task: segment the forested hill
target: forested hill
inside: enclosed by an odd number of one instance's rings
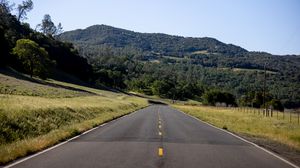
[[[157,55],[164,55],[180,57],[184,55],[199,51],[206,51],[210,53],[219,53],[231,55],[238,55],[247,52],[246,50],[240,47],[229,44],[225,44],[215,39],[211,38],[196,38],[176,36],[158,33],[139,33],[123,29],[115,28],[110,26],[102,25],[95,25],[82,30],[81,29],[63,33],[60,36],[61,39],[74,42],[81,45],[85,45],[85,44],[97,46],[102,45],[109,45],[113,47],[119,47],[123,48],[126,47],[130,47],[142,52],[146,55],[156,54]]]
[[[130,55],[140,60],[147,61],[153,61],[157,60],[171,63],[178,62],[178,57],[180,61],[184,61],[179,58],[188,58],[190,63],[204,66],[205,67],[219,67],[257,69],[263,69],[265,64],[268,64],[267,69],[278,72],[284,69],[289,71],[294,72],[300,68],[300,56],[291,55],[281,56],[277,56],[264,52],[250,52],[238,46],[230,44],[223,43],[213,38],[206,37],[202,38],[185,37],[156,33],[140,33],[136,32],[104,25],[95,25],[87,28],[62,33],[58,38],[64,41],[71,42],[76,46],[82,56],[87,57],[93,57],[109,55],[118,56]]]
[[[202,100],[201,95],[208,90],[223,90],[234,94],[238,100],[238,104],[258,107],[262,106],[263,98],[262,98],[264,75],[264,67],[267,70],[266,89],[268,96],[266,101],[279,100],[283,103],[285,107],[300,107],[300,56],[294,55],[278,56],[263,52],[251,52],[235,45],[223,43],[215,39],[206,37],[202,38],[183,37],[157,33],[140,33],[104,25],[95,25],[84,29],[80,29],[63,33],[56,37],[63,41],[72,42],[78,50],[81,56],[86,57],[93,68],[95,73],[94,76],[98,82],[115,87],[142,92],[146,94],[154,94],[164,97],[179,99],[189,98]]]

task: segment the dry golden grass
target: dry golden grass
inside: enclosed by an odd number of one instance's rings
[[[87,96],[92,94],[85,91],[76,90],[72,89],[68,89],[63,87],[64,85],[61,86],[57,85],[52,85],[46,81],[37,78],[31,79],[25,75],[20,74],[12,72],[10,72],[14,75],[10,76],[0,73],[0,94],[18,95],[37,96],[54,98],[67,97]],[[24,80],[27,79],[29,80]]]
[[[114,119],[121,116],[129,113],[137,109],[131,109],[129,108],[125,110],[120,110],[117,112],[105,112],[93,119],[88,120],[78,123],[72,123],[74,124],[64,126],[58,129],[53,130],[46,134],[36,137],[23,139],[12,143],[0,145],[0,164],[3,164],[13,160],[19,157],[25,156],[29,154],[33,153],[54,145],[62,141],[72,137],[78,134],[94,127],[103,123]]]
[[[53,108],[58,108],[63,107],[76,109],[81,108],[107,107],[113,107],[111,106],[130,104],[141,99],[127,96],[117,96],[112,98],[100,96],[87,96],[83,97],[61,98],[50,98],[31,96],[8,95],[0,94],[0,108],[3,111],[7,111],[7,113],[12,114],[17,113],[24,110],[24,109],[29,110],[33,110]]]
[[[48,98],[27,96],[5,95],[0,95],[0,118],[1,126],[0,131],[5,134],[6,137],[0,137],[2,144],[0,142],[0,163],[5,163],[12,160],[30,153],[38,151],[93,127],[102,123],[131,112],[141,108],[147,106],[147,101],[144,99],[124,95],[110,98],[99,96],[91,96],[68,98]],[[15,124],[14,128],[10,127]]]
[[[4,85],[3,79],[9,79],[9,83],[14,84],[14,86],[7,87],[14,91],[11,93],[0,94],[0,165],[31,153],[39,151],[96,126],[149,105],[145,99],[120,93],[113,92],[86,87],[57,81],[52,80],[42,81],[45,85],[26,80],[16,79],[6,75],[0,74],[1,83],[0,88]]]
[[[260,137],[272,140],[286,145],[290,147],[300,151],[300,126],[297,122],[297,115],[292,115],[292,123],[289,122],[289,115],[286,115],[284,120],[281,113],[277,119],[276,113],[274,117],[263,117],[262,114],[258,115],[257,112],[248,113],[237,109],[238,108],[229,108],[201,106],[177,105],[172,106],[186,113],[196,117],[202,120],[212,124],[220,128],[224,128],[226,127],[229,131],[241,134],[245,134],[253,136]]]

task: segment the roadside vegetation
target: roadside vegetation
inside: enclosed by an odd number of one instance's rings
[[[291,115],[287,114],[283,117],[283,113],[279,112],[278,118],[274,112],[274,117],[270,117],[263,116],[263,113],[257,109],[248,109],[221,107],[217,107],[198,105],[176,104],[172,106],[188,114],[196,117],[203,121],[210,123],[218,127],[240,135],[251,141],[270,149],[284,156],[299,164],[300,162],[299,153],[300,155],[300,125],[298,122],[298,116],[296,113]]]
[[[25,155],[41,150],[98,125],[134,111],[143,107],[147,106],[147,101],[144,99],[120,93],[102,90],[51,80],[44,81],[36,78],[36,82],[25,80],[17,79],[12,76],[8,76],[0,74],[1,81],[0,92],[0,163],[3,164]],[[44,84],[37,83],[37,81],[44,82]]]

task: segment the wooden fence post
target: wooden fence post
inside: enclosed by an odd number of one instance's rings
[[[300,111],[298,111],[298,126],[299,124],[299,117]]]
[[[271,113],[271,117],[273,117],[273,109],[270,109]]]

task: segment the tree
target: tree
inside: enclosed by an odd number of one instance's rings
[[[48,54],[46,50],[38,45],[37,43],[31,40],[27,39],[20,39],[16,42],[16,45],[13,49],[13,54],[17,55],[18,59],[22,62],[25,72],[26,71],[30,74],[31,78],[34,75],[44,78],[46,77],[47,69],[48,64],[49,66],[50,61],[48,57]]]
[[[215,106],[217,102],[218,103],[224,103],[227,105],[225,106],[232,105],[236,106],[236,103],[235,96],[230,93],[213,90],[211,90],[206,92],[205,93],[203,96],[203,103],[209,105]]]
[[[7,62],[8,57],[9,53],[9,49],[8,46],[7,41],[4,36],[4,32],[2,28],[0,26],[0,47],[1,45],[0,52],[0,66],[2,66],[6,64]]]
[[[172,91],[174,90],[171,90],[172,86],[171,85],[168,81],[162,80],[158,80],[154,81],[151,87],[152,89],[152,93],[161,97],[172,97]]]
[[[271,107],[275,110],[284,111],[284,107],[280,101],[281,100],[273,99],[272,100],[266,103],[267,108],[268,107]]]
[[[61,23],[58,24],[58,26],[54,26],[56,25],[52,22],[51,17],[49,14],[45,14],[41,24],[39,24],[37,25],[37,29],[38,29],[44,33],[45,35],[50,36],[57,35],[63,32],[63,29]]]
[[[61,34],[62,32],[63,34],[63,28],[61,23],[59,23],[57,27],[56,34],[57,35]]]
[[[26,18],[27,12],[28,12],[33,9],[33,4],[32,0],[26,0],[21,3],[23,4],[19,4],[17,8],[18,12],[17,20],[19,21],[21,20],[28,19]]]

